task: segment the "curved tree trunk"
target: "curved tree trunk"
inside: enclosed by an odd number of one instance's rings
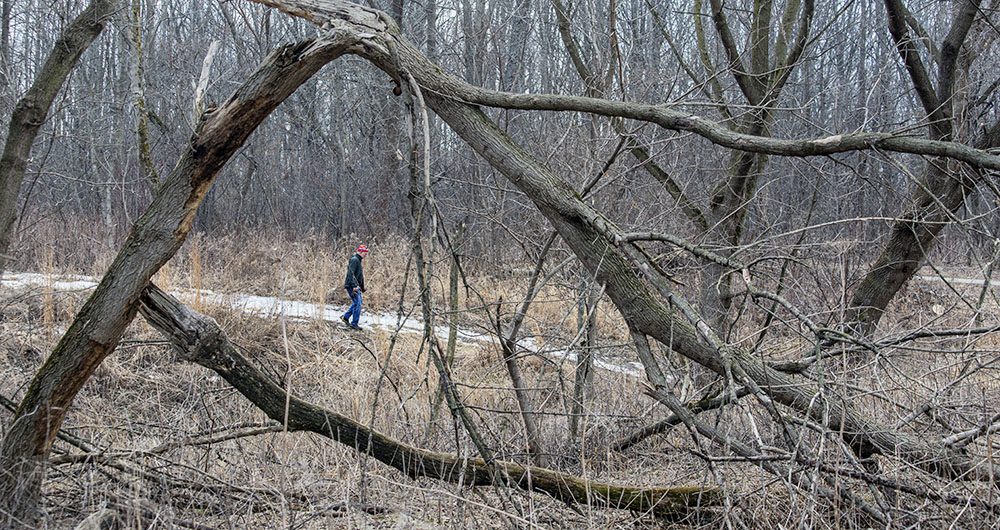
[[[30,88],[18,102],[11,117],[6,141],[0,160],[0,276],[3,272],[10,258],[7,254],[13,237],[17,200],[32,146],[39,130],[46,120],[51,105],[79,58],[101,32],[112,14],[120,5],[119,0],[93,0],[64,31],[57,41]],[[5,2],[3,7],[5,16],[9,15],[9,3]]]

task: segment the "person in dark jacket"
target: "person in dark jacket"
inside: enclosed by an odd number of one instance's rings
[[[359,325],[360,314],[362,302],[362,297],[361,293],[365,293],[365,285],[362,265],[362,261],[368,252],[367,246],[362,244],[358,246],[356,252],[350,259],[348,263],[347,273],[344,286],[353,302],[347,312],[342,316],[342,320],[353,329],[361,329]]]

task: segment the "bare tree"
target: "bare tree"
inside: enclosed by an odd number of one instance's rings
[[[316,101],[293,101],[305,110],[289,121],[306,131],[318,121],[331,129],[324,152],[373,154],[364,160],[332,164],[348,174],[351,163],[369,164],[365,184],[401,182],[394,171],[408,161],[410,212],[427,342],[451,410],[482,458],[473,465],[475,480],[519,484],[519,475],[500,472],[493,449],[464,408],[433,335],[430,260],[421,231],[446,226],[433,195],[436,176],[430,165],[467,169],[461,153],[470,148],[488,165],[471,180],[479,187],[493,172],[500,177],[468,209],[480,208],[498,196],[489,233],[515,232],[502,223],[515,218],[518,228],[536,227],[541,215],[587,270],[620,313],[649,383],[644,393],[671,411],[660,430],[683,423],[709,462],[704,441],[812,496],[857,510],[869,523],[888,526],[907,513],[891,500],[897,492],[951,504],[962,499],[923,491],[873,466],[875,456],[925,480],[996,482],[988,445],[972,443],[996,430],[995,417],[964,430],[916,430],[907,426],[917,415],[894,426],[854,397],[852,385],[829,384],[830,358],[864,350],[878,352],[940,330],[879,338],[876,326],[891,301],[955,222],[975,191],[995,192],[990,176],[1000,169],[993,113],[981,110],[973,127],[969,109],[990,101],[996,82],[972,97],[968,82],[989,47],[976,35],[993,27],[980,1],[957,1],[946,22],[925,29],[900,1],[886,0],[891,61],[876,64],[861,50],[858,77],[893,69],[898,54],[908,80],[880,74],[890,89],[915,94],[920,107],[909,116],[905,100],[888,102],[881,114],[902,113],[883,128],[864,118],[849,132],[818,117],[844,113],[835,97],[812,87],[808,76],[843,70],[852,55],[839,48],[807,62],[816,11],[812,1],[756,1],[744,12],[712,0],[707,7],[714,34],[702,27],[706,14],[700,1],[686,27],[659,15],[652,3],[630,2],[631,14],[647,11],[677,74],[671,81],[686,95],[675,102],[657,92],[652,103],[633,102],[625,71],[642,63],[622,54],[618,1],[608,5],[606,32],[574,36],[574,10],[557,2],[550,14],[568,56],[558,73],[576,70],[576,81],[546,71],[537,85],[525,83],[516,68],[490,68],[489,40],[471,37],[496,34],[494,4],[462,0],[462,17],[433,22],[435,2],[424,10],[429,52],[444,50],[431,37],[436,26],[451,24],[467,47],[449,60],[467,79],[454,78],[402,35],[403,1],[392,2],[393,16],[341,0],[258,0],[263,4],[318,25],[322,36],[276,50],[227,102],[198,117],[197,129],[95,292],[32,382],[0,447],[0,506],[11,524],[35,522],[42,469],[72,399],[103,359],[113,351],[143,298],[154,313],[157,292],[147,285],[152,274],[176,252],[191,228],[217,174],[267,115],[324,64],[344,54],[354,54],[389,75],[337,80],[333,86],[346,93],[348,84],[389,106],[386,91],[397,87],[411,117],[409,138],[372,124],[396,120],[392,107],[350,109],[357,114],[344,128]],[[802,248],[805,231],[820,241],[827,227],[858,222],[853,209],[810,225],[822,186],[840,190],[854,187],[857,179],[896,191],[912,180],[912,197],[860,286],[851,293],[847,252],[838,274],[839,300],[829,311],[827,269],[816,273],[817,292],[785,293],[781,290],[796,261],[795,250],[760,251],[790,210],[808,224],[774,236]],[[597,149],[544,153],[538,137],[590,127],[590,146],[610,137],[634,156],[600,200],[587,200],[567,159],[585,151],[595,160]],[[720,376],[719,395],[685,406],[675,394],[656,343]],[[762,440],[748,443],[699,419],[694,413],[736,404],[752,409],[773,427],[780,453]],[[513,383],[529,450],[537,459],[543,450],[531,403],[518,376],[515,347],[522,308],[504,338],[503,359]],[[273,161],[250,150],[242,167],[297,167],[288,132],[274,128]],[[791,359],[773,363],[760,345],[775,318],[784,322],[795,348]],[[639,216],[622,207],[649,181],[671,206]],[[379,448],[382,460],[412,475],[451,479],[454,460],[428,457],[438,471],[419,472],[387,455],[402,446],[388,443]],[[451,129],[441,133],[443,160],[431,160],[429,118],[411,118],[426,105]],[[685,255],[701,264],[701,279],[687,284],[673,276],[669,256]],[[510,10],[518,17],[511,33],[558,49],[523,21],[534,7],[523,1]],[[258,182],[254,168],[239,196],[258,206],[279,192]],[[228,365],[215,363],[204,352],[226,352],[224,337],[212,329],[213,348],[195,349],[189,357],[225,375]],[[787,102],[808,106],[822,126],[784,118]],[[789,203],[782,213],[767,212],[767,183],[794,182],[772,195]],[[264,384],[248,372],[226,378],[249,397]],[[844,459],[833,465],[804,441],[817,439]],[[319,431],[332,414],[296,403],[321,421],[296,428]],[[843,476],[872,486],[871,497],[840,487]],[[539,85],[580,90],[585,96],[532,93]],[[290,194],[307,198],[319,183],[289,182]],[[506,130],[490,114],[497,108],[502,117],[531,116],[530,127],[509,119]],[[369,444],[375,438],[342,421],[354,442]],[[847,166],[845,182],[821,182],[833,172],[827,166]],[[273,26],[290,23],[266,20],[255,37],[264,44]],[[850,5],[827,7],[828,28]],[[996,330],[994,326],[950,331],[970,335]],[[613,41],[609,55],[585,53]],[[192,334],[181,326],[161,326],[171,334]],[[991,501],[977,501],[976,509],[999,510]],[[263,401],[257,404],[274,418],[278,409]],[[929,129],[926,139],[910,135],[914,127]],[[700,114],[706,107],[719,114],[719,122]],[[837,76],[837,83],[853,83],[853,73]],[[871,157],[867,164],[852,164],[848,157]],[[529,52],[514,45],[500,56]],[[937,77],[928,73],[928,60],[938,64]],[[673,41],[687,31],[687,48]],[[786,171],[796,176],[783,181],[773,174]],[[595,126],[597,118],[608,118],[609,128]],[[718,179],[701,178],[714,168]],[[918,165],[920,178],[906,177]],[[644,33],[633,42],[651,42]],[[205,15],[194,6],[192,19]]]
[[[17,201],[32,145],[39,130],[45,121],[52,103],[81,55],[99,35],[114,11],[120,7],[119,2],[112,0],[93,0],[66,29],[55,44],[44,65],[37,75],[31,87],[19,101],[11,118],[3,153],[0,157],[0,259],[0,274],[4,270],[9,259],[7,255],[13,235]],[[5,21],[9,20],[10,6],[4,3],[3,12]],[[6,24],[3,31],[7,34]],[[5,69],[8,62],[4,59]],[[6,45],[3,53],[7,54]]]

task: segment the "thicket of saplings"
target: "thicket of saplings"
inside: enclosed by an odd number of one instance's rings
[[[469,488],[427,479],[412,480],[356,450],[309,433],[286,433],[211,371],[179,360],[166,343],[140,317],[73,404],[45,483],[46,525],[68,528],[91,514],[112,513],[107,519],[124,528],[225,527],[317,528],[407,524],[431,527],[655,527],[685,524],[724,526],[864,527],[866,518],[851,507],[828,504],[699,439],[680,426],[619,452],[611,446],[637,429],[669,414],[640,391],[643,378],[614,369],[595,369],[575,437],[569,428],[575,365],[565,348],[578,352],[586,334],[578,332],[580,293],[588,282],[572,264],[552,277],[531,307],[522,332],[536,351],[521,351],[519,362],[538,414],[548,466],[588,478],[641,486],[701,485],[721,488],[725,508],[680,521],[591,506],[566,506],[544,495],[503,488]],[[334,321],[252,314],[195,300],[196,309],[215,318],[244,354],[294,395],[337,411],[414,447],[477,456],[467,434],[439,396],[439,379],[418,334],[373,327],[359,334]],[[892,426],[908,420],[918,432],[926,417],[957,432],[986,423],[985,414],[1000,395],[994,369],[996,341],[990,334],[912,342],[876,360],[833,362],[824,382]],[[343,268],[357,239],[331,242],[324,234],[255,233],[193,236],[153,281],[166,290],[202,289],[343,304]],[[0,393],[16,403],[32,375],[88,295],[33,286],[2,290],[3,360]],[[522,423],[496,341],[464,340],[456,348],[452,371],[459,393],[484,438],[502,460],[528,462]],[[498,314],[503,328],[522,299],[533,262],[523,253],[513,252],[505,270],[494,270],[467,255],[459,298],[459,326],[479,333],[495,333]],[[966,325],[971,318],[995,322],[996,304],[991,295],[980,301],[975,287],[915,281],[894,307],[887,332]],[[365,312],[421,315],[408,240],[401,235],[367,240]],[[37,238],[20,240],[15,270],[99,276],[112,255],[50,229],[34,229]],[[794,264],[788,297],[819,321],[834,322],[845,278],[845,252],[828,250]],[[701,415],[735,439],[761,444],[811,425],[780,425],[749,401]],[[595,354],[610,367],[635,360],[627,331],[611,304],[597,304]],[[900,496],[896,499],[920,524],[971,526],[989,524],[980,512],[931,500]],[[777,361],[806,344],[800,325],[780,310],[758,352]],[[701,398],[726,386],[660,349],[677,382],[673,390],[686,400]],[[440,246],[431,261],[436,323],[447,326],[450,256]],[[807,450],[834,465],[849,459],[832,439],[814,435]],[[749,349],[759,337],[761,320],[743,319],[727,339]],[[985,499],[997,493],[979,484],[925,484],[954,494]],[[697,284],[696,261],[676,259],[679,284]],[[876,495],[871,486],[844,476],[832,487],[851,488],[864,499]],[[743,301],[737,310],[765,314],[754,302]],[[920,418],[910,412],[933,403],[934,413]],[[914,472],[882,470],[902,480],[916,478]],[[561,263],[569,254],[556,250],[549,263]]]

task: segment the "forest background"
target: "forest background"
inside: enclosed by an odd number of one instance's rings
[[[997,7],[992,0],[837,2],[758,0],[741,2],[402,0],[363,6],[342,2],[3,1],[0,5],[0,111],[9,128],[0,173],[5,271],[105,277],[95,296],[11,288],[5,295],[5,394],[11,401],[0,456],[10,471],[0,488],[7,523],[74,525],[92,512],[104,524],[312,526],[411,523],[520,526],[669,524],[831,526],[993,525],[998,514],[992,436],[997,429],[997,300],[990,284],[1000,248],[998,215]],[[192,298],[285,394],[283,409],[249,408],[240,386],[178,338],[205,320],[157,321],[156,312],[187,314],[146,284],[339,303],[343,264],[358,242],[373,248],[366,266],[372,311],[416,315],[427,324],[417,339],[379,328],[355,337],[317,317],[306,322],[254,318]],[[483,459],[479,471],[417,471],[355,436],[343,450],[319,437],[343,434],[290,421],[291,393],[391,435],[406,447],[434,450],[439,466],[453,456]],[[496,461],[560,472],[568,493],[532,483]],[[433,323],[494,335],[484,344],[449,339]],[[163,217],[177,188],[190,195],[175,226]],[[169,348],[151,328],[129,324],[138,311],[174,340]],[[61,71],[45,66],[75,45],[79,53]],[[415,480],[369,463],[368,456],[403,470]],[[219,380],[177,358],[217,369]],[[80,27],[88,38],[65,39]]]

